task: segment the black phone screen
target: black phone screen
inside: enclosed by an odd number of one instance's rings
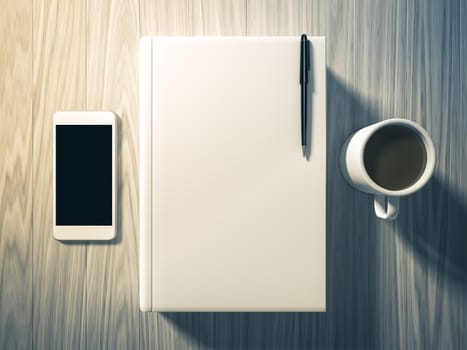
[[[56,225],[85,226],[103,226],[112,225],[112,199],[113,195],[112,186],[112,125],[56,125],[56,221]]]

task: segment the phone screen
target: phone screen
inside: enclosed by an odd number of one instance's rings
[[[112,186],[112,125],[56,125],[56,221],[56,225],[85,226],[101,226],[112,225],[112,199],[113,195]]]

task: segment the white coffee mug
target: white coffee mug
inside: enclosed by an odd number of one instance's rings
[[[341,157],[341,168],[344,176],[351,185],[360,190],[375,195],[374,202],[374,209],[377,217],[386,220],[392,220],[397,217],[399,209],[399,197],[414,193],[425,185],[432,175],[435,165],[435,150],[433,142],[427,132],[417,123],[405,119],[394,118],[375,123],[359,130],[349,137],[342,150]],[[380,173],[385,169],[392,169],[386,173],[386,178],[400,173],[405,182],[412,181],[401,187],[388,186],[387,179],[385,184],[376,178],[377,171],[369,167],[378,167],[373,164],[378,164]],[[410,162],[409,155],[417,151],[420,156],[416,161]],[[395,143],[398,134],[407,135],[399,144]],[[415,142],[416,137],[418,144],[407,143],[407,140]],[[402,155],[400,164],[397,160],[397,155]],[[403,172],[410,173],[411,179]],[[410,169],[419,166],[418,170]],[[417,176],[415,176],[415,170],[417,170]],[[391,135],[395,135],[392,140]],[[417,147],[421,148],[415,151]]]

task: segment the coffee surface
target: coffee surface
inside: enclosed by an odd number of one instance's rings
[[[386,189],[395,191],[404,189],[409,187],[417,181],[423,173],[426,166],[427,159],[426,150],[423,141],[414,131],[407,127],[396,125],[389,125],[378,130],[371,136],[366,145],[364,151],[364,163],[367,171],[372,180],[380,186]]]

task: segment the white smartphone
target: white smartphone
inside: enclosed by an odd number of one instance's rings
[[[72,112],[56,112],[53,117],[53,219],[54,223],[53,230],[54,237],[59,240],[112,240],[116,235],[116,115],[111,112],[102,112],[74,111]]]

